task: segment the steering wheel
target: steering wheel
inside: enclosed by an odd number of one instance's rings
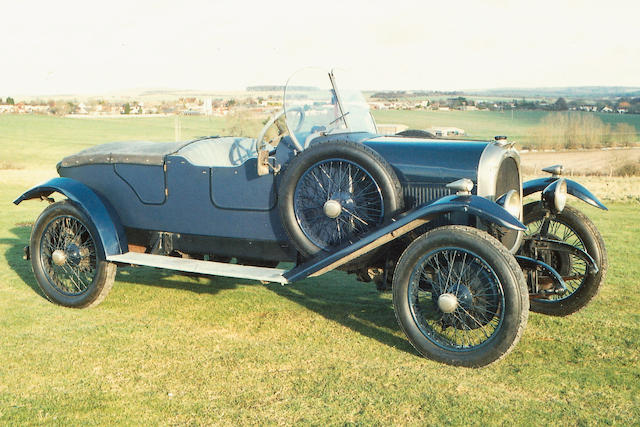
[[[293,132],[299,131],[303,124],[305,115],[304,108],[299,106],[295,106],[279,112],[270,119],[265,125],[258,136],[256,140],[256,150],[259,154],[260,152],[269,143],[264,141],[264,138],[269,128],[274,125],[274,123],[284,115],[291,112],[298,112],[300,116],[299,121],[296,126]],[[295,137],[290,130],[290,135],[294,144],[298,150],[302,151],[303,149],[300,145]]]

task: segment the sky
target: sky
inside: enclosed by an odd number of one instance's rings
[[[359,77],[360,88],[368,90],[453,90],[514,87],[584,86],[640,86],[640,1],[590,1],[454,1],[358,1],[288,1],[151,1],[147,0],[109,1],[16,1],[0,0],[0,95],[105,94],[124,90],[148,88],[211,90],[242,90],[249,85],[284,84],[288,76],[303,66],[343,67]]]

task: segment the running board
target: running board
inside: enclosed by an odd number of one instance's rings
[[[283,275],[287,270],[273,268],[259,267],[199,260],[133,252],[128,252],[124,254],[108,256],[106,261],[129,264],[140,265],[207,275],[221,276],[286,284],[288,281]]]

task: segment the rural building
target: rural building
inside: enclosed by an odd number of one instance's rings
[[[426,130],[431,133],[437,137],[453,137],[458,136],[465,135],[464,129],[453,127],[444,127],[434,126]]]

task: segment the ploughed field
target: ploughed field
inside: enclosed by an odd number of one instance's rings
[[[525,169],[524,173],[539,173],[540,169],[553,164],[562,163],[564,167],[565,174],[570,175],[600,175],[607,176],[616,175],[617,168],[626,163],[631,162],[640,163],[640,147],[634,147],[630,148],[604,149],[560,151],[529,151],[521,153],[522,163]]]
[[[102,304],[90,310],[73,310],[52,305],[40,295],[28,261],[22,260],[22,249],[29,240],[30,226],[45,205],[34,200],[15,207],[10,202],[28,187],[55,175],[55,165],[62,157],[99,142],[129,139],[174,140],[174,119],[83,120],[0,115],[0,424],[159,423],[255,423],[470,424],[500,423],[635,424],[640,418],[640,293],[639,199],[614,197],[617,190],[610,189],[609,212],[602,212],[577,201],[572,204],[587,213],[601,230],[607,245],[610,264],[607,280],[599,296],[585,310],[566,318],[553,318],[531,313],[525,334],[516,349],[500,363],[478,370],[451,367],[419,357],[400,331],[393,312],[390,294],[378,294],[374,284],[361,284],[340,271],[287,286],[224,278],[196,278],[148,268],[120,268],[112,292]],[[182,137],[221,133],[224,124],[220,119],[182,118]],[[607,189],[608,177],[577,178],[601,197]],[[628,185],[622,181],[608,186]]]

